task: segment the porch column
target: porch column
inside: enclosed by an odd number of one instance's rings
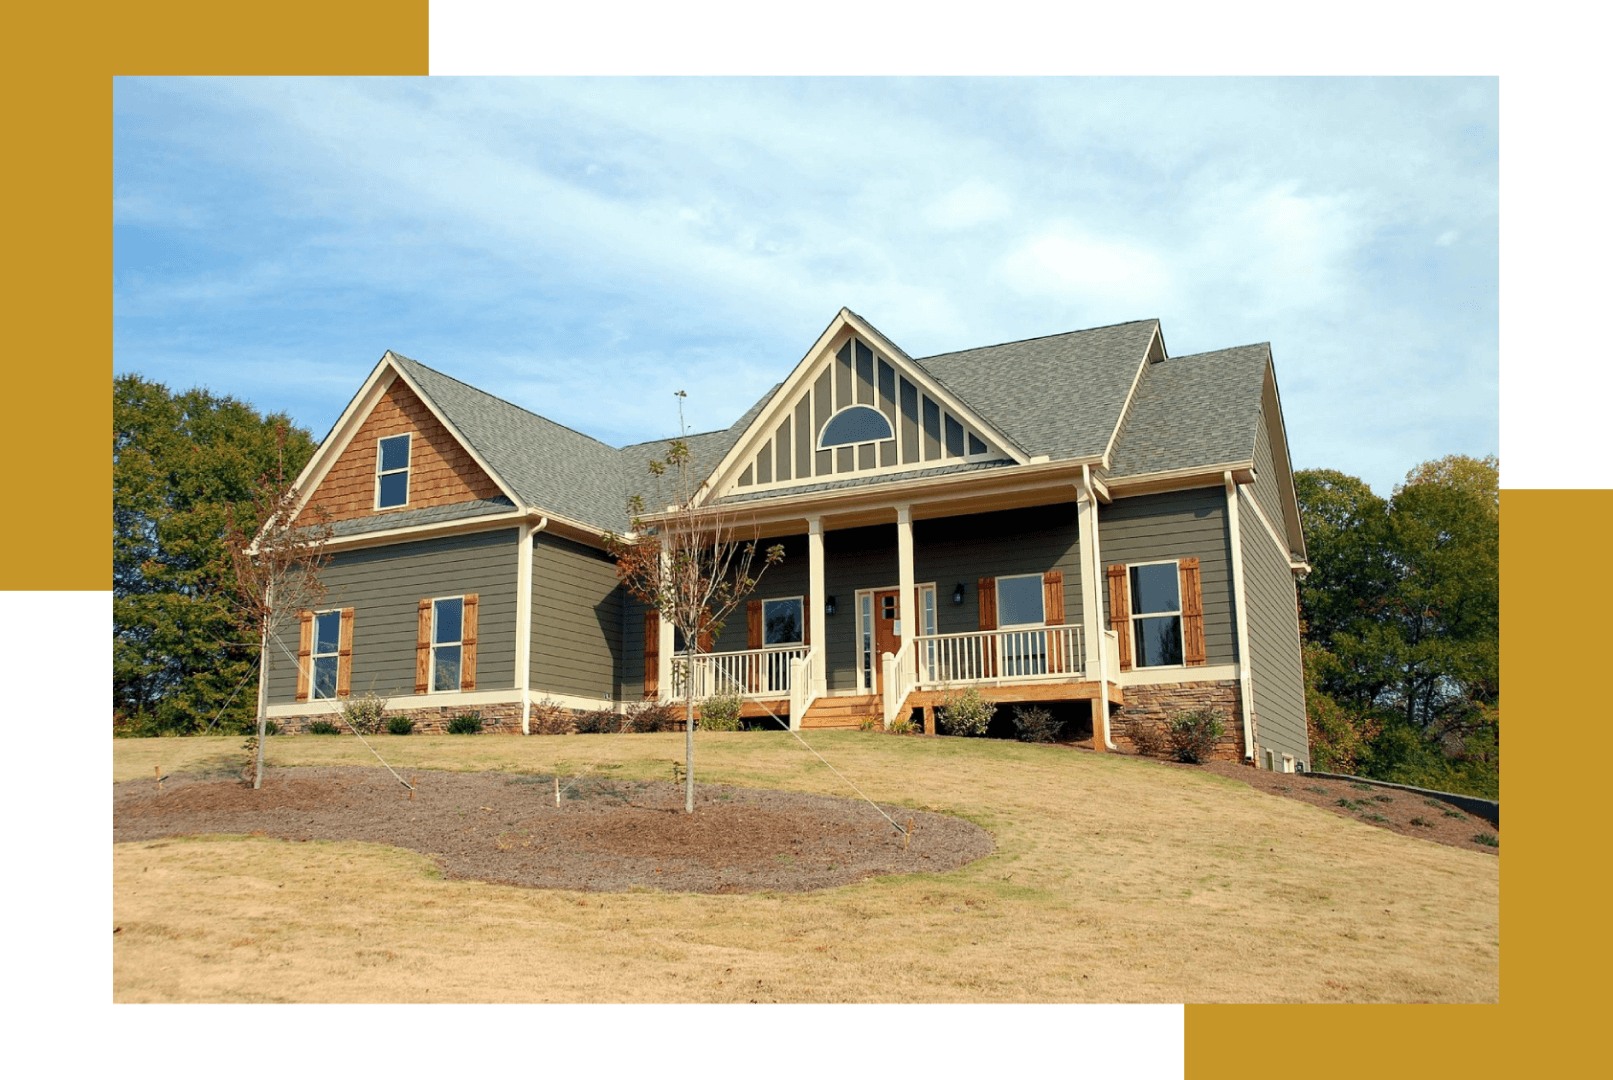
[[[815,697],[826,696],[826,677],[828,649],[825,612],[826,595],[822,518],[814,516],[808,519],[809,576],[807,614],[810,640],[818,658],[811,670],[812,692]]]
[[[663,703],[670,702],[672,695],[672,681],[673,665],[676,659],[674,650],[675,636],[675,628],[671,620],[662,615],[657,621],[659,642],[658,649],[659,661],[657,691],[657,700]],[[663,580],[670,572],[670,554],[663,548],[659,555]]]
[[[902,624],[902,636],[904,644],[912,642],[919,631],[915,592],[915,577],[911,509],[908,504],[897,506],[897,541],[899,572],[899,613]],[[909,649],[905,671],[910,674],[915,670],[916,649]]]

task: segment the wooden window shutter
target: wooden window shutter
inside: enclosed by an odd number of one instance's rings
[[[1119,664],[1122,671],[1130,670],[1132,666],[1132,650],[1127,567],[1123,564],[1113,564],[1107,570],[1110,617],[1110,628],[1117,633]]]
[[[429,690],[430,668],[430,642],[432,623],[432,602],[428,599],[421,599],[418,606],[416,667],[415,680],[415,694],[424,694]]]
[[[1063,626],[1065,621],[1064,588],[1062,570],[1054,569],[1043,574],[1044,601],[1044,623],[1048,626]],[[1050,673],[1063,673],[1067,672],[1063,634],[1045,634],[1048,669]]]
[[[1186,666],[1206,665],[1206,646],[1204,636],[1200,566],[1198,557],[1190,557],[1179,560],[1179,575],[1182,610],[1182,625],[1184,660]]]
[[[811,621],[810,617],[811,609],[811,596],[804,596],[802,603],[802,645],[811,647]]]
[[[307,610],[298,612],[299,624],[299,645],[297,657],[297,670],[296,701],[305,701],[309,699],[311,675],[311,657],[313,630],[313,613]]]
[[[340,699],[351,695],[351,685],[353,642],[353,632],[355,608],[342,608],[340,618],[339,643],[336,694]]]
[[[699,654],[709,654],[712,650],[714,638],[710,623],[710,613],[702,612],[700,616],[700,628],[697,635],[696,649]]]
[[[747,634],[747,649],[755,650],[763,647],[763,603],[759,600],[752,600],[747,603],[746,612]]]
[[[461,666],[460,689],[466,691],[474,690],[476,686],[478,624],[479,593],[464,595],[463,604]]]
[[[659,692],[660,640],[660,616],[657,610],[647,610],[644,615],[644,638],[643,695],[644,699],[654,699]]]

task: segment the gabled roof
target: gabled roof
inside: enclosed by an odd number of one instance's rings
[[[1104,453],[1124,410],[1126,401],[1159,327],[1158,319],[1150,319],[925,357],[917,361],[1033,455],[1059,459],[1097,457]]]
[[[1263,343],[1168,359],[1154,364],[1139,387],[1112,454],[1109,476],[1114,479],[1228,463],[1253,461],[1261,417],[1262,386],[1271,358],[1269,344]]]

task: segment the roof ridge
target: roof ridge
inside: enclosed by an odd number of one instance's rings
[[[1070,336],[1119,327],[1150,323],[1158,324],[1160,320],[1156,317],[1125,321],[1093,327],[1034,336],[991,344],[952,350],[915,359],[926,361],[960,354],[1059,337]]]
[[[1168,357],[1163,361],[1168,363],[1187,360],[1245,349],[1258,348],[1264,347],[1269,354],[1271,350],[1270,340],[1226,347],[1188,354]]]
[[[598,438],[499,396],[408,356],[388,349],[393,356],[457,384],[482,396],[498,402],[524,413],[528,416],[588,440],[614,452],[620,452],[621,448],[615,447]]]

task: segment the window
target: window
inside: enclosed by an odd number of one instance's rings
[[[890,419],[877,409],[864,405],[854,405],[839,411],[826,422],[820,434],[818,449],[889,440],[896,437]]]
[[[433,600],[433,615],[431,637],[431,678],[430,687],[433,692],[460,690],[464,639],[464,599],[460,597]]]
[[[803,642],[803,620],[804,614],[802,597],[768,600],[762,603],[764,633],[763,644],[769,646],[798,645]]]
[[[997,578],[998,628],[1028,625],[1043,625],[1045,621],[1043,605],[1044,592],[1042,574]]]
[[[409,498],[409,478],[411,443],[411,435],[404,434],[381,438],[378,445],[376,492],[376,509],[398,508],[407,505]]]
[[[1131,565],[1128,570],[1131,599],[1131,632],[1136,667],[1182,665],[1184,661],[1179,567],[1177,561]]]
[[[338,680],[341,625],[341,610],[318,612],[314,617],[312,650],[310,654],[312,673],[312,697],[318,699],[332,699],[338,697]]]

